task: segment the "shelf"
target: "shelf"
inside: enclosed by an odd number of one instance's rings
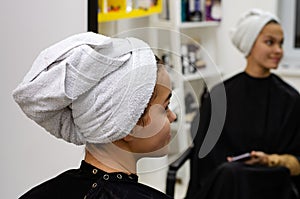
[[[200,22],[183,22],[178,26],[182,29],[193,28],[210,27],[215,27],[219,25],[220,23],[221,22],[213,21],[202,21]]]
[[[280,68],[276,70],[273,70],[273,72],[279,75],[287,76],[292,77],[300,77],[300,69],[292,68],[294,69],[286,69]]]
[[[198,69],[197,72],[196,72],[192,74],[186,74],[184,75],[184,79],[185,81],[189,81],[200,80],[206,78],[210,78],[217,77],[222,75],[222,72],[220,71],[214,71],[210,70],[207,68],[201,68],[203,69]]]
[[[197,72],[193,74],[188,74],[184,75],[184,80],[187,81],[199,80],[203,79],[203,76],[201,75]]]
[[[148,9],[133,9],[132,11],[128,12],[124,9],[117,11],[111,11],[102,13],[98,13],[98,21],[99,23],[104,22],[114,21],[122,19],[135,18],[148,16],[159,13],[162,11],[161,0],[158,0],[156,6],[153,6]]]
[[[177,26],[173,23],[171,21],[165,20],[158,20],[156,21],[155,22],[155,26],[160,27],[169,28],[173,28],[178,27],[180,29],[198,28],[204,28],[213,27],[217,27],[220,23],[221,22],[214,21],[210,21],[192,22],[183,22],[181,23]]]

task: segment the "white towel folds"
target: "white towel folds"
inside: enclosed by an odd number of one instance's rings
[[[94,33],[88,32],[74,35],[53,45],[41,52],[34,62],[32,67],[21,83],[13,92],[13,97],[27,116],[33,120],[52,134],[57,137],[78,145],[89,143],[108,143],[122,138],[128,135],[139,119],[146,107],[151,97],[156,82],[157,74],[157,68],[154,54],[148,45],[144,42],[135,38],[112,38]]]
[[[279,23],[279,19],[275,16],[269,12],[263,11],[259,9],[251,9],[242,15],[240,19],[238,21],[235,27],[230,30],[230,33],[233,44],[237,47],[237,49],[241,52],[247,57],[251,51],[252,48],[256,40],[256,39],[263,28],[267,23],[273,20]]]

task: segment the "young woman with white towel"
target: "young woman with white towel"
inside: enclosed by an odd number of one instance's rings
[[[69,170],[35,187],[23,195],[21,199],[30,198],[126,198],[169,198],[166,195],[148,186],[138,183],[138,178],[136,174],[136,162],[141,158],[147,156],[153,156],[157,157],[165,155],[170,138],[170,125],[177,117],[168,107],[171,95],[171,83],[170,78],[162,63],[158,61],[149,46],[141,40],[134,38],[112,38],[89,32],[74,35],[63,40],[42,51],[20,85],[14,90],[13,97],[27,116],[33,120],[51,134],[68,142],[86,146],[86,154],[80,168]]]
[[[187,198],[231,199],[262,198],[294,198],[300,191],[300,125],[299,121],[300,109],[300,97],[299,92],[271,71],[277,68],[283,55],[284,34],[278,18],[271,13],[258,9],[251,9],[242,15],[231,32],[233,45],[245,56],[246,64],[244,71],[237,74],[217,85],[210,92],[203,95],[199,121],[199,114],[194,122],[198,124],[197,135],[194,140],[196,148],[192,163],[192,171]],[[220,96],[225,88],[226,102],[215,100],[220,104],[226,104],[226,116],[224,125],[217,142],[210,152],[206,157],[199,158],[198,154],[209,127],[211,115],[221,115],[221,110],[213,110],[213,96]],[[234,161],[233,156],[238,156],[245,153],[251,154],[246,160]]]

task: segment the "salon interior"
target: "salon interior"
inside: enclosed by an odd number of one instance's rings
[[[178,121],[173,123],[174,139],[171,143],[168,156],[141,160],[138,165],[139,181],[166,193],[169,165],[175,160],[187,149],[191,146],[192,141],[189,132],[191,122],[195,115],[192,111],[199,107],[199,100],[205,84],[211,87],[218,82],[243,70],[246,63],[244,55],[235,48],[230,39],[230,30],[237,22],[240,15],[251,8],[256,8],[268,11],[279,17],[284,31],[284,46],[285,54],[278,68],[273,72],[300,91],[300,41],[295,38],[300,36],[300,3],[296,0],[170,0],[120,0],[116,1],[96,0],[75,1],[71,0],[56,0],[46,1],[28,0],[26,1],[1,1],[0,11],[1,29],[1,56],[3,73],[1,71],[1,124],[2,128],[1,161],[1,198],[11,199],[17,198],[31,188],[67,169],[78,167],[84,155],[84,146],[78,146],[56,139],[24,115],[12,98],[12,90],[18,85],[40,51],[48,46],[73,34],[90,31],[114,37],[137,37],[149,43],[161,59],[168,65],[176,95],[170,106],[179,117]],[[177,171],[174,182],[174,198],[184,198],[190,177],[190,168],[188,160]]]

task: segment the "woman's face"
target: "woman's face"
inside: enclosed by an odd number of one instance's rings
[[[159,156],[167,154],[167,145],[170,141],[171,135],[170,123],[171,123],[176,119],[176,115],[170,110],[168,106],[170,102],[171,94],[171,81],[167,71],[162,67],[158,73],[157,85],[156,83],[154,94],[142,119],[143,122],[139,124],[133,129],[131,134],[127,138],[130,147],[130,151],[141,154],[142,153],[147,156]]]
[[[252,70],[252,72],[259,73],[269,73],[271,68],[272,69],[276,69],[277,68],[280,61],[283,56],[283,51],[282,47],[283,41],[283,31],[280,25],[276,23],[271,22],[264,27],[257,38],[252,49],[250,54],[247,58],[248,62],[248,69]]]

